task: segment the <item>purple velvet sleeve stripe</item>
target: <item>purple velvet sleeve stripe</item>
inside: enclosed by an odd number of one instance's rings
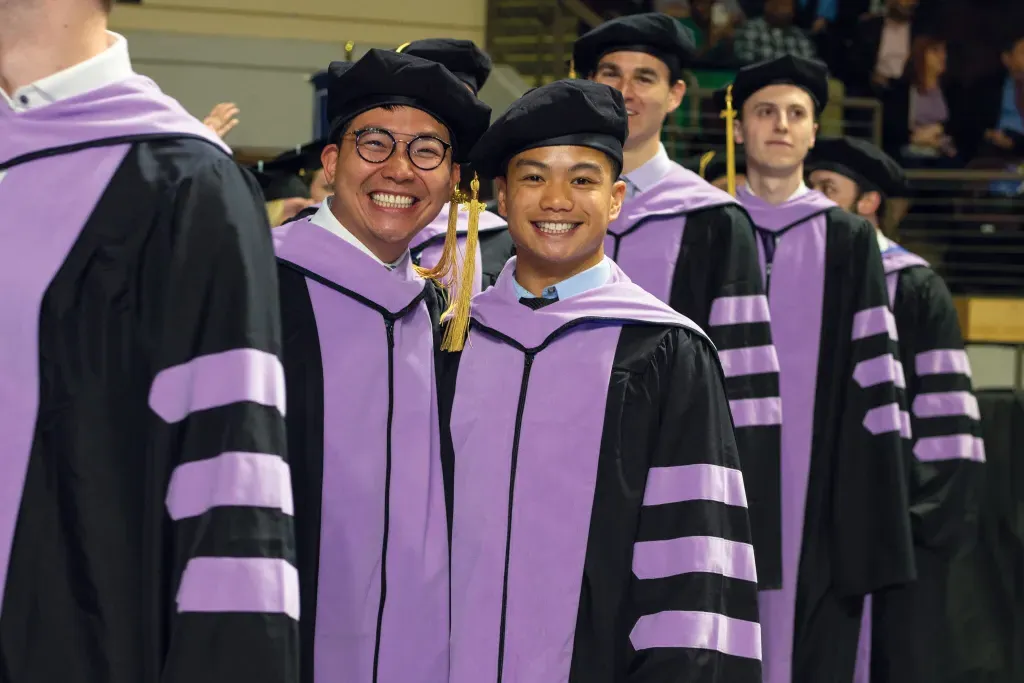
[[[771,345],[765,345],[731,350],[719,351],[719,357],[726,377],[732,377],[779,372],[779,363],[775,348]]]
[[[921,418],[965,416],[975,420],[980,420],[980,413],[978,401],[972,393],[961,391],[918,394],[913,400],[912,410],[915,417]]]
[[[911,415],[906,411],[900,411],[900,433],[901,437],[908,439],[912,438]]]
[[[915,456],[919,461],[928,462],[963,459],[982,463],[986,460],[984,443],[982,439],[969,434],[958,434],[953,435],[934,437],[926,437],[918,439],[913,450]]]
[[[871,434],[876,435],[889,432],[899,432],[902,428],[902,420],[900,414],[900,409],[898,403],[891,403],[868,410],[863,421],[863,425]]]
[[[696,464],[670,467],[656,467],[649,470],[643,503],[644,506],[651,506],[698,500],[714,501],[740,507],[747,507],[747,501],[742,474],[739,470],[710,464]]]
[[[770,322],[770,314],[767,298],[763,295],[750,295],[745,296],[719,297],[712,302],[708,323],[709,327],[751,323],[759,323]]]
[[[752,426],[761,426],[778,425],[782,423],[782,408],[781,399],[777,397],[746,399],[736,399],[729,402],[734,422],[734,426],[738,428]]]
[[[858,362],[854,369],[853,376],[858,385],[864,388],[890,382],[894,383],[898,388],[905,388],[906,384],[902,366],[890,353],[878,357]]]
[[[185,463],[177,467],[172,474],[166,501],[167,508],[171,518],[175,520],[202,515],[212,508],[224,506],[243,506],[279,509],[287,515],[293,515],[293,503],[289,467],[282,458],[276,455],[246,452],[227,452],[209,459]]]
[[[885,333],[894,341],[898,341],[895,318],[887,306],[879,306],[858,312],[854,317],[852,339],[857,340]]]
[[[252,349],[237,349],[196,357],[189,362],[162,370],[154,379],[149,396],[149,404],[152,410],[166,422],[175,424],[194,412],[241,402],[252,402],[276,408],[283,416],[285,412],[285,387],[283,366],[278,357],[268,352]]]
[[[970,377],[972,373],[968,356],[964,350],[934,350],[920,353],[915,358],[915,366],[917,375],[952,374],[961,374]]]
[[[261,558],[195,557],[190,560],[183,573],[177,597],[178,612],[227,613],[252,613],[285,614],[295,620],[299,618],[299,593],[298,574],[296,568],[283,559]]]
[[[761,660],[761,632],[759,623],[730,618],[717,613],[682,611],[665,611],[640,617],[629,636],[635,650],[658,648],[689,648],[715,651],[734,656]]]
[[[710,536],[691,536],[666,540],[637,542],[634,547],[632,568],[635,576],[642,580],[663,578],[691,573],[710,573],[757,583],[753,545]]]

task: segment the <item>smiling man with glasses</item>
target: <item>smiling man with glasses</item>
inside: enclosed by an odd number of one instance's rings
[[[408,250],[411,239],[440,213],[460,178],[459,163],[487,127],[491,112],[444,66],[409,55],[373,49],[344,73],[333,64],[334,81],[327,94],[331,133],[322,157],[325,174],[335,193],[314,215],[274,229],[279,268],[287,400],[288,449],[294,458],[293,481],[301,604],[302,681],[361,683],[436,683],[448,677],[448,534],[439,440],[434,364],[440,306],[429,277],[442,277],[446,264],[431,274],[414,267]]]

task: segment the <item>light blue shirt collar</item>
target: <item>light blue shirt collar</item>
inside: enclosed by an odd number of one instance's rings
[[[671,171],[673,167],[673,163],[669,157],[663,144],[659,144],[659,149],[655,156],[623,177],[627,185],[627,199],[645,191],[655,184]]]
[[[611,276],[611,268],[606,256],[600,263],[559,283],[545,289],[542,294],[543,298],[563,300],[601,286],[607,283]],[[513,277],[513,284],[518,298],[538,298],[522,287]]]

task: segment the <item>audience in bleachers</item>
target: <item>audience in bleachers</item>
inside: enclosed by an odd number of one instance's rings
[[[694,79],[703,93],[719,88],[739,66],[787,54],[819,58],[830,67],[837,103],[847,99],[859,101],[840,112],[847,135],[873,136],[875,116],[881,116],[882,147],[909,167],[928,168],[970,167],[1005,170],[1024,168],[1024,1],[994,0],[983,3],[945,2],[941,0],[654,0],[650,8],[672,15],[694,33],[700,64]],[[721,144],[717,109],[702,102],[695,107],[704,123],[688,119],[684,105],[679,124],[692,129],[693,144]],[[865,105],[874,99],[881,105],[873,109]]]

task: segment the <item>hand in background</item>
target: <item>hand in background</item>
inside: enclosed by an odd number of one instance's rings
[[[944,134],[944,130],[941,124],[936,123],[915,128],[911,132],[911,143],[917,145],[937,148],[941,145]]]
[[[1014,142],[1003,130],[987,130],[985,133],[985,139],[992,144],[997,147],[1004,150],[1011,150],[1014,146]]]
[[[208,115],[204,118],[203,123],[222,139],[233,129],[238,125],[239,121],[237,117],[240,111],[238,107],[233,103],[220,103],[215,106]]]

